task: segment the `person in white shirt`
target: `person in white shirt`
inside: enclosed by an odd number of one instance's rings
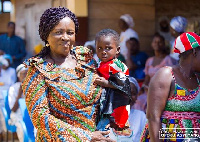
[[[10,55],[6,54],[2,55],[0,57],[0,90],[4,90],[9,88],[11,85],[15,83],[17,79],[15,69],[11,67],[10,68],[10,64],[12,64],[13,60],[12,62],[12,57]]]
[[[11,110],[10,118],[8,122],[11,125],[15,125],[17,128],[17,135],[19,140],[21,140],[21,136],[23,136],[19,133],[21,132],[20,130],[19,123],[18,123],[21,119],[22,121],[22,116],[21,112],[19,108],[18,100],[21,98],[23,98],[22,91],[21,83],[22,83],[26,76],[27,72],[27,68],[25,68],[24,64],[20,64],[16,69],[16,71],[19,82],[17,82],[10,87],[9,89],[9,93],[8,98],[9,106]]]
[[[132,138],[133,142],[138,142],[140,141],[140,137],[144,127],[147,121],[147,119],[144,111],[140,109],[136,109],[138,108],[135,106],[140,105],[138,106],[142,105],[137,103],[138,98],[137,95],[140,89],[139,85],[135,78],[131,77],[129,77],[130,84],[131,88],[131,93],[132,99],[130,112],[129,117],[129,121],[130,127],[133,132],[133,134]]]
[[[132,37],[136,38],[138,41],[139,39],[137,32],[132,29],[134,26],[134,22],[132,17],[128,14],[123,14],[125,15],[121,15],[119,21],[119,27],[121,31],[120,36],[120,52],[125,58],[126,60],[128,50],[126,46],[126,41],[128,40]]]
[[[12,62],[12,57],[10,55],[6,54],[0,56],[0,108],[3,107],[4,107],[4,99],[2,94],[2,90],[8,90],[11,85],[15,83],[17,78],[16,77],[16,73],[14,68],[10,67],[10,65]],[[1,133],[3,130],[3,123],[1,122],[4,122],[0,119],[1,120],[0,123],[0,139],[1,137]]]

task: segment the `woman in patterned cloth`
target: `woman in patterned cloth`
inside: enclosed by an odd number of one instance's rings
[[[95,131],[96,127],[95,123],[99,104],[99,100],[102,88],[94,84],[94,81],[97,76],[95,68],[96,68],[95,61],[92,59],[91,52],[88,48],[80,47],[81,46],[73,47],[75,40],[75,36],[78,31],[78,22],[76,16],[69,9],[62,7],[57,8],[48,8],[43,14],[40,19],[39,30],[39,34],[42,40],[45,42],[45,46],[39,54],[24,62],[29,67],[27,76],[23,83],[23,92],[26,98],[26,103],[29,114],[32,121],[37,130],[37,134],[36,141],[70,141],[68,142],[81,141],[86,142],[91,141],[112,142],[109,138],[104,137],[104,135],[108,135],[109,132],[105,132]]]
[[[179,53],[180,55],[179,65],[172,67],[164,67],[159,70],[152,79],[150,85],[148,95],[147,110],[148,126],[146,125],[140,141],[145,142],[149,142],[149,136],[151,142],[165,141],[176,142],[188,141],[188,139],[192,140],[199,140],[200,132],[200,91],[200,81],[199,83],[200,75],[199,77],[200,69],[199,63],[200,59],[200,37],[196,34],[191,32],[187,32],[182,34],[176,39],[174,48],[174,52]]]

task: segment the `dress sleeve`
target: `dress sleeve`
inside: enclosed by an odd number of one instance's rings
[[[38,131],[37,136],[37,140],[52,141],[82,141],[87,142],[91,140],[91,137],[92,133],[79,128],[73,126],[57,118],[53,115],[50,112],[47,95],[48,95],[48,87],[46,83],[45,82],[45,76],[34,67],[29,67],[29,69],[26,77],[22,85],[23,89],[23,94],[25,95],[26,105],[31,119],[33,124],[37,130]]]

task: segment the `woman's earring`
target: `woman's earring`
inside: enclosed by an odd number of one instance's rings
[[[50,46],[49,43],[46,43],[46,47],[49,47]]]

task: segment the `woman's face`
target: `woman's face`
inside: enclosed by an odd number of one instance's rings
[[[75,25],[73,21],[68,17],[66,17],[61,20],[60,21],[50,33],[47,39],[48,42],[50,46],[51,52],[53,55],[62,56],[67,56],[70,52],[71,48],[72,49],[75,42]]]
[[[164,41],[159,37],[155,36],[153,39],[152,44],[151,44],[154,51],[158,51],[162,50],[163,47],[164,49],[165,44],[164,46]]]

